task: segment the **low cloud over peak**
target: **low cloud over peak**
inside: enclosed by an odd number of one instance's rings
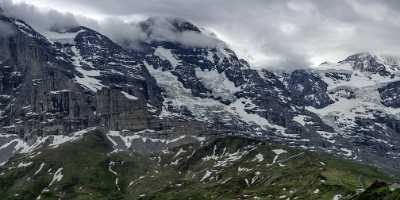
[[[81,24],[102,32],[122,44],[136,46],[137,41],[162,40],[174,41],[187,45],[202,45],[207,46],[215,44],[215,38],[209,34],[201,34],[195,31],[186,31],[177,33],[165,24],[158,24],[150,35],[137,22],[152,16],[175,16],[195,22],[196,27],[203,27],[212,30],[241,56],[249,60],[254,66],[284,69],[294,69],[307,67],[318,64],[326,60],[335,61],[341,60],[349,55],[359,52],[372,51],[387,54],[397,54],[400,50],[400,39],[397,35],[400,30],[400,3],[395,0],[380,1],[366,0],[356,0],[352,1],[340,0],[327,1],[311,0],[254,0],[245,2],[240,0],[175,0],[165,1],[151,0],[147,1],[131,0],[112,1],[102,0],[95,1],[83,0],[60,0],[56,1],[44,0],[25,1],[27,4],[15,4],[8,0],[3,0],[2,3],[6,13],[17,16],[28,22],[38,29],[61,28]],[[86,11],[79,14],[79,10]]]

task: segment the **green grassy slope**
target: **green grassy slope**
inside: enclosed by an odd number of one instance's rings
[[[50,200],[66,199],[81,200],[91,199],[95,200],[142,199],[194,199],[303,199],[307,200],[318,199],[332,200],[334,196],[339,195],[350,198],[357,190],[370,186],[375,180],[392,181],[391,177],[381,174],[377,169],[333,157],[258,141],[250,139],[236,137],[216,138],[201,146],[197,144],[181,146],[156,155],[145,156],[134,153],[121,152],[113,153],[112,145],[102,133],[97,131],[87,135],[81,140],[71,143],[67,143],[57,148],[44,149],[31,155],[19,155],[0,170],[0,199],[9,200],[35,199]]]

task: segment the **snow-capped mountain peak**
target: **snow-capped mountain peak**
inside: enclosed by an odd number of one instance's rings
[[[233,50],[218,44],[224,43],[214,36],[201,32],[197,26],[184,21],[152,19],[147,22],[148,40],[144,42],[148,50],[145,53],[122,47],[107,37],[91,29],[80,27],[47,35],[46,43],[35,42],[40,34],[20,23],[20,37],[33,44],[35,51],[24,52],[26,43],[19,42],[21,52],[17,54],[8,53],[0,65],[8,78],[11,74],[20,75],[13,79],[5,79],[7,91],[0,97],[6,99],[2,105],[4,120],[0,120],[5,131],[36,135],[35,131],[23,132],[32,129],[47,134],[64,133],[94,125],[102,126],[111,130],[124,130],[153,128],[158,129],[174,126],[178,120],[208,128],[224,134],[236,134],[252,137],[259,137],[303,148],[334,153],[353,159],[363,161],[373,158],[376,165],[394,167],[393,160],[400,151],[397,147],[400,142],[398,137],[400,122],[397,117],[400,104],[398,100],[397,77],[385,73],[392,73],[378,57],[368,54],[355,54],[336,64],[324,64],[320,69],[310,70],[298,70],[281,76],[266,70],[258,71],[253,69],[244,61],[239,59]],[[25,127],[20,121],[35,121]],[[4,51],[9,52],[8,45],[3,45]],[[34,77],[25,81],[21,77]],[[18,99],[17,104],[13,103],[14,99]],[[10,60],[9,56],[18,56]],[[17,115],[13,111],[17,107]]]
[[[395,74],[399,69],[400,57],[392,55],[379,54],[368,52],[359,53],[349,56],[343,60],[337,63],[325,62],[319,65],[316,69],[319,70],[340,70],[347,71],[364,73],[369,75],[376,74],[382,76],[389,76]]]
[[[208,31],[204,31],[200,28],[192,23],[183,19],[170,17],[152,17],[140,23],[139,24],[140,29],[145,33],[146,37],[142,42],[150,44],[155,43],[159,43],[168,42],[172,43],[186,47],[194,48],[215,47],[220,47],[225,48],[226,44],[222,41],[216,38],[214,34],[210,34]]]

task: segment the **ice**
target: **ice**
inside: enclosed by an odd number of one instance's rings
[[[177,138],[165,139],[154,138],[147,136],[143,135],[143,133],[154,132],[154,130],[146,129],[145,130],[132,133],[126,132],[128,133],[124,134],[119,131],[110,131],[105,135],[108,139],[113,145],[115,151],[123,150],[131,148],[134,141],[139,140],[140,140],[145,143],[148,142],[165,144],[169,144],[178,142],[186,138],[191,138],[196,140],[200,142],[202,142],[206,139],[204,137],[200,137],[188,135],[184,135],[176,137]],[[116,141],[117,137],[121,142],[122,140],[123,149],[118,149],[119,145]]]
[[[57,147],[62,144],[73,140],[76,138],[62,135],[54,135],[56,136],[51,136],[53,141],[51,143],[49,146]]]
[[[165,109],[171,105],[175,108],[180,108],[183,106],[190,110],[197,120],[204,121],[208,121],[209,113],[218,113],[219,117],[225,116],[229,117],[234,116],[245,122],[257,125],[266,130],[275,129],[273,130],[282,135],[287,130],[283,127],[270,123],[267,119],[263,118],[256,114],[245,112],[245,106],[256,107],[249,99],[242,98],[238,99],[229,105],[226,105],[216,100],[209,98],[194,97],[189,89],[186,89],[170,71],[161,71],[160,69],[156,69],[147,63],[145,65],[157,82],[165,91],[165,96],[163,109],[160,115],[161,118],[174,116],[175,115],[179,115],[179,113],[171,113]],[[235,91],[239,89],[236,89],[230,88]]]
[[[249,172],[253,170],[253,169],[248,168],[244,167],[240,167],[240,165],[237,170],[239,172],[237,173]]]
[[[240,150],[240,149],[235,152],[231,153],[226,151],[226,149],[225,147],[221,155],[217,155],[216,152],[216,146],[214,146],[213,154],[205,157],[204,156],[203,161],[212,161],[210,160],[216,161],[214,165],[214,167],[224,167],[228,166],[237,161],[241,159],[250,152],[255,148],[253,148],[247,147],[250,149],[244,150]]]
[[[200,180],[200,182],[202,182],[208,179],[212,174],[212,172],[208,170],[207,170],[204,175]]]
[[[78,72],[82,74],[83,77],[75,76],[75,78],[74,78],[76,82],[94,92],[96,92],[101,89],[106,86],[104,86],[99,79],[93,78],[100,76],[100,71],[98,70],[94,70],[93,64],[84,60],[80,54],[80,51],[74,46],[70,48],[74,54],[75,55],[71,58],[73,59],[73,63],[76,67],[75,68]],[[93,68],[93,70],[87,70],[83,68],[81,63],[84,63],[89,67]]]
[[[122,94],[127,98],[131,100],[138,100],[139,98],[135,96],[128,94],[127,92],[121,91]]]
[[[275,150],[271,150],[277,155],[281,155],[279,154],[287,153],[287,151],[283,149],[273,149]]]
[[[275,157],[273,159],[272,163],[268,165],[272,165],[275,164],[279,157],[279,155],[286,153],[288,153],[286,150],[282,149],[273,149],[275,150],[271,150],[275,153]]]
[[[110,162],[108,167],[108,171],[116,176],[118,176],[118,173],[112,169],[112,167],[115,163],[111,161]]]
[[[260,154],[257,154],[253,160],[254,161],[260,162],[264,161],[264,156],[263,155],[259,153]]]
[[[63,176],[62,172],[63,170],[63,168],[59,168],[54,174],[52,180],[49,185],[49,187],[53,185],[54,183],[59,182],[62,180]]]
[[[295,121],[302,125],[303,126],[308,125],[306,124],[311,123],[305,120],[309,118],[310,117],[303,115],[295,115],[297,116],[293,117],[293,121]]]
[[[165,48],[160,46],[158,47],[157,47],[154,53],[154,55],[155,55],[161,58],[161,59],[169,61],[172,66],[175,67],[179,65],[180,63],[180,61],[178,61],[169,49],[165,49]]]
[[[39,168],[34,174],[34,176],[40,173],[43,168],[45,164],[46,163],[41,163],[40,167]]]
[[[331,139],[337,135],[337,133],[333,133],[324,131],[315,131],[318,133],[323,137],[327,139]]]
[[[149,70],[153,77],[155,77],[158,83],[165,91],[166,98],[163,103],[170,102],[173,106],[178,108],[182,106],[186,106],[195,115],[200,119],[203,116],[209,111],[214,110],[223,110],[224,104],[212,99],[204,99],[197,97],[192,96],[191,91],[183,86],[181,82],[178,81],[177,77],[172,74],[171,72],[167,71],[162,71],[158,69],[155,69],[150,65],[146,63],[145,64],[148,70]],[[173,115],[164,109],[169,105],[164,105],[160,117],[165,117]]]
[[[112,165],[113,167],[116,163],[112,161],[110,161],[108,165],[108,171],[117,177],[115,179],[115,183],[117,190],[121,191],[119,190],[121,190],[119,184],[119,180],[118,173],[112,169]]]
[[[67,142],[71,142],[79,139],[82,138],[83,134],[92,131],[96,129],[95,127],[89,127],[91,128],[84,129],[71,134],[70,136],[58,135],[51,135],[43,137],[37,137],[35,141],[32,143],[28,143],[21,139],[16,138],[1,146],[0,150],[6,148],[10,145],[14,145],[14,149],[13,153],[29,153],[33,152],[39,148],[46,144],[50,147],[57,148],[58,146]]]
[[[378,112],[390,114],[394,116],[399,116],[400,110],[399,108],[391,108],[384,106],[381,102],[381,98],[378,91],[379,84],[377,85],[369,86],[357,88],[354,92],[355,98],[348,99],[346,98],[336,98],[336,102],[325,107],[324,108],[318,109],[311,107],[306,107],[306,109],[319,115],[324,122],[325,123],[335,128],[335,133],[323,132],[317,131],[321,136],[329,140],[333,141],[332,138],[338,134],[342,136],[347,135],[352,132],[347,130],[353,129],[358,127],[358,124],[355,122],[359,119],[375,119],[373,112]]]
[[[342,195],[338,194],[337,194],[331,199],[334,200],[340,200],[342,197]]]
[[[204,70],[204,71],[198,68],[196,68],[196,75],[207,89],[211,90],[213,95],[216,97],[220,97],[227,100],[234,100],[234,95],[237,91],[238,92],[242,90],[240,88],[235,86],[233,82],[229,81],[224,72],[220,73],[217,72],[219,71],[209,70]]]
[[[33,162],[24,163],[22,162],[18,164],[17,168],[20,168],[27,167],[33,164]]]
[[[176,158],[180,155],[186,152],[183,148],[180,148],[178,152],[174,155],[174,158]]]
[[[341,148],[339,149],[345,153],[343,155],[347,157],[349,157],[353,155],[353,151],[349,149],[345,148]]]
[[[242,98],[240,98],[230,105],[230,112],[240,116],[242,120],[248,123],[254,123],[265,129],[271,128],[275,129],[277,133],[281,133],[279,134],[285,133],[286,128],[283,127],[278,125],[272,124],[266,119],[259,116],[259,115],[246,112],[245,110],[245,106],[246,104],[250,105],[254,107],[255,106],[250,100]]]

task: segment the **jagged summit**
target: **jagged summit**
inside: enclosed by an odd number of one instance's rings
[[[375,55],[371,53],[357,53],[359,54],[355,54],[348,57],[344,60],[339,62],[339,64],[344,64],[349,63],[352,67],[354,70],[358,70],[362,72],[379,73],[377,74],[384,75],[389,75],[389,73],[386,69],[384,64],[380,62],[379,58]]]
[[[155,29],[161,29],[159,28],[167,29],[174,32],[181,32],[179,33],[186,32],[195,32],[199,33],[202,31],[197,26],[190,22],[182,18],[174,17],[168,17],[154,16],[156,17],[151,17],[144,21],[140,23],[141,28],[150,35],[154,30]]]
[[[140,28],[146,36],[142,41],[136,41],[136,43],[142,43],[142,48],[147,49],[145,44],[143,47],[143,43],[146,44],[155,45],[162,43],[169,43],[175,45],[179,45],[183,47],[194,48],[215,48],[217,47],[226,49],[227,45],[213,34],[206,30],[197,26],[191,22],[180,18],[168,17],[152,17],[138,24]]]
[[[208,34],[188,21],[152,18],[145,23],[148,36],[146,53],[138,54],[132,49],[124,48],[100,33],[84,27],[78,27],[68,30],[44,33],[46,43],[39,43],[34,35],[41,35],[19,22],[19,36],[3,42],[0,46],[7,56],[1,66],[4,79],[2,88],[6,88],[0,96],[2,113],[1,124],[7,133],[15,133],[12,139],[29,146],[17,137],[22,134],[28,141],[35,142],[44,135],[63,135],[92,126],[99,126],[112,131],[153,129],[174,132],[173,128],[184,126],[186,134],[194,130],[224,134],[234,134],[271,140],[301,148],[333,153],[351,159],[368,162],[387,168],[394,168],[399,145],[397,110],[391,110],[387,106],[398,107],[396,84],[383,87],[387,82],[398,80],[370,72],[381,62],[368,55],[355,55],[334,66],[342,67],[346,72],[299,70],[283,75],[266,70],[260,71],[254,70],[244,61],[239,59],[233,50],[221,45],[222,41]],[[16,41],[17,53],[9,41]],[[19,152],[13,146],[7,148]],[[25,52],[32,46],[34,50]]]
[[[359,72],[367,74],[377,74],[381,76],[389,76],[394,74],[399,70],[400,56],[380,54],[369,52],[364,52],[355,54],[349,56],[343,60],[337,63],[327,62],[322,63],[315,69],[320,70],[342,70],[355,72]]]

